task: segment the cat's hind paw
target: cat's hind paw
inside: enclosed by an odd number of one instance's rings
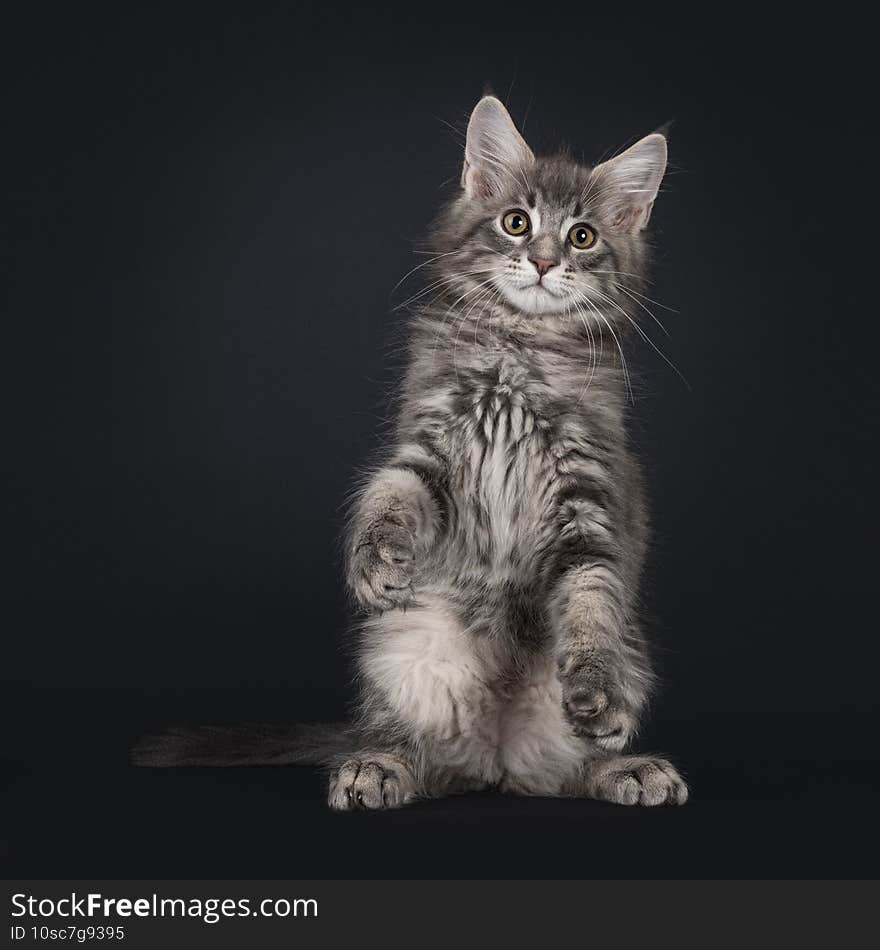
[[[328,798],[328,803],[331,809],[342,811],[387,809],[399,807],[416,797],[416,783],[408,767],[396,757],[384,754],[376,754],[349,759],[331,776]]]
[[[591,761],[584,766],[583,781],[583,792],[589,797],[617,804],[628,805],[656,806],[665,804],[684,805],[688,798],[688,787],[676,769],[666,759],[643,756],[615,756]]]

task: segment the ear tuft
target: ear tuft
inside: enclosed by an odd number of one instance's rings
[[[652,133],[639,141],[624,152],[595,168],[591,178],[600,185],[594,191],[603,195],[603,202],[610,206],[612,223],[623,230],[636,231],[646,227],[665,171],[667,160],[666,138],[661,133]]]
[[[512,179],[519,180],[522,172],[534,163],[534,155],[518,131],[504,105],[495,96],[487,95],[478,102],[471,115],[468,127],[462,178],[462,186],[470,198],[484,198],[499,194],[509,185]]]

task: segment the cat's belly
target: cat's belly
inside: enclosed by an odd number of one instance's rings
[[[584,742],[573,734],[563,715],[561,692],[554,672],[549,671],[517,687],[510,695],[499,696],[486,693],[461,698],[453,719],[456,730],[445,736],[437,736],[428,740],[432,767],[446,771],[453,786],[459,778],[464,780],[465,787],[497,787],[503,791],[529,795],[558,796],[587,757]],[[434,780],[442,782],[443,775],[436,775]]]
[[[558,794],[586,757],[585,742],[574,735],[563,714],[561,691],[551,648],[536,652],[514,679],[504,663],[507,655],[494,637],[477,637],[442,600],[426,597],[418,607],[386,613],[367,621],[360,659],[360,670],[364,679],[396,721],[425,752],[432,769],[432,785],[449,788],[495,786],[525,794]]]

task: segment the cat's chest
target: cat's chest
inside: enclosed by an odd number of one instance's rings
[[[524,372],[501,372],[495,380],[483,386],[474,386],[468,400],[467,411],[453,424],[455,487],[461,509],[471,528],[470,537],[477,540],[496,561],[520,556],[538,542],[544,527],[550,523],[557,477],[551,425],[543,415],[541,401]]]
[[[496,367],[494,372],[480,379],[471,380],[460,403],[463,411],[453,425],[461,442],[462,457],[470,462],[471,474],[475,477],[479,474],[491,482],[497,482],[499,473],[495,471],[495,464],[505,460],[512,465],[519,456],[532,456],[548,444],[550,427],[542,412],[543,406],[534,381],[526,368],[514,361],[505,361]]]

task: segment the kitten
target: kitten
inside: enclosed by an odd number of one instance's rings
[[[364,616],[358,627],[359,699],[354,723],[336,735],[337,753],[316,739],[307,751],[293,733],[266,740],[272,761],[330,760],[329,805],[338,810],[391,808],[422,797],[489,788],[522,795],[591,797],[624,804],[685,803],[688,789],[675,768],[662,758],[623,754],[645,709],[653,680],[638,617],[638,588],[648,531],[640,471],[628,447],[624,420],[628,380],[621,344],[642,291],[647,256],[643,237],[666,165],[666,139],[653,133],[606,163],[587,169],[564,155],[536,159],[499,100],[487,95],[474,108],[468,128],[460,192],[433,226],[432,278],[414,316],[395,436],[383,464],[359,491],[347,531],[347,583]],[[151,765],[206,761],[193,752],[200,739],[179,735],[165,740]]]

